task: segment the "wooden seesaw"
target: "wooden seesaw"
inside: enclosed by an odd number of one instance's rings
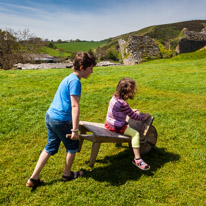
[[[122,143],[127,142],[131,147],[131,137],[110,131],[104,127],[104,124],[100,123],[90,122],[84,121],[80,121],[79,124],[80,136],[79,151],[80,153],[81,149],[84,139],[92,142],[91,154],[90,157],[89,166],[92,167],[94,166],[96,159],[102,142],[103,143]],[[140,132],[140,153],[143,154],[150,152],[154,147],[157,141],[157,133],[156,129],[152,124],[154,118],[151,116],[146,120],[142,122],[143,121],[137,121],[130,119],[128,121],[129,126],[134,129]],[[66,138],[70,138],[72,134],[68,134],[67,133]],[[93,134],[86,134],[87,132],[91,132]]]

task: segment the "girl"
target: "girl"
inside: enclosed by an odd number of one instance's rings
[[[131,142],[134,154],[134,159],[132,162],[135,166],[139,167],[142,170],[148,170],[151,168],[148,164],[144,162],[140,156],[140,137],[139,132],[129,127],[127,122],[126,121],[126,116],[128,115],[131,119],[138,120],[145,120],[151,115],[147,114],[142,114],[137,110],[132,110],[126,101],[128,99],[133,99],[136,91],[136,83],[133,79],[129,78],[124,78],[119,81],[119,82],[117,86],[116,91],[111,99],[109,103],[106,120],[105,127],[110,130],[119,133],[131,136],[132,138]]]

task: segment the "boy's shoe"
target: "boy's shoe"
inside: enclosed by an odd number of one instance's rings
[[[62,175],[64,176],[62,176],[62,180],[65,182],[70,181],[79,177],[80,177],[84,175],[84,172],[82,171],[75,172],[71,171],[71,175],[69,176]]]
[[[150,166],[146,163],[140,158],[141,159],[137,159],[133,158],[135,159],[132,161],[133,164],[142,170],[149,170],[150,168]]]
[[[27,181],[26,186],[26,187],[30,187],[35,188],[45,183],[44,182],[44,181],[39,179],[37,180],[36,180],[32,178],[31,178]]]

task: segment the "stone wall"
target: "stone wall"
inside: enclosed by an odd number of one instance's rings
[[[160,56],[160,51],[158,46],[156,42],[152,40],[149,36],[137,36],[131,35],[133,36],[129,36],[128,41],[123,40],[125,39],[120,39],[119,42],[120,49],[123,61],[125,65],[133,65],[139,63],[140,63],[149,59],[153,59],[161,57]]]
[[[181,33],[183,34],[180,37],[179,43],[178,44],[176,48],[176,52],[179,54],[181,53],[185,53],[192,52],[198,50],[202,48],[206,45],[206,28],[205,28],[200,32],[189,31],[187,28],[184,28]]]
[[[25,64],[19,63],[14,65],[13,69],[24,70],[28,70],[45,69],[52,69],[50,68],[54,69],[67,68],[72,68],[73,64],[72,62],[62,62],[60,63],[47,63],[35,64],[31,64],[29,63]],[[98,62],[96,66],[98,67],[105,66],[119,66],[122,64],[118,63],[113,63],[109,61],[101,61],[103,62]]]

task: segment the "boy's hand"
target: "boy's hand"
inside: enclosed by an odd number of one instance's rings
[[[72,132],[71,134],[67,134],[66,137],[67,138],[74,140],[80,140],[79,137],[78,131],[76,132]]]
[[[78,132],[72,132],[71,137],[72,140],[80,140]]]

